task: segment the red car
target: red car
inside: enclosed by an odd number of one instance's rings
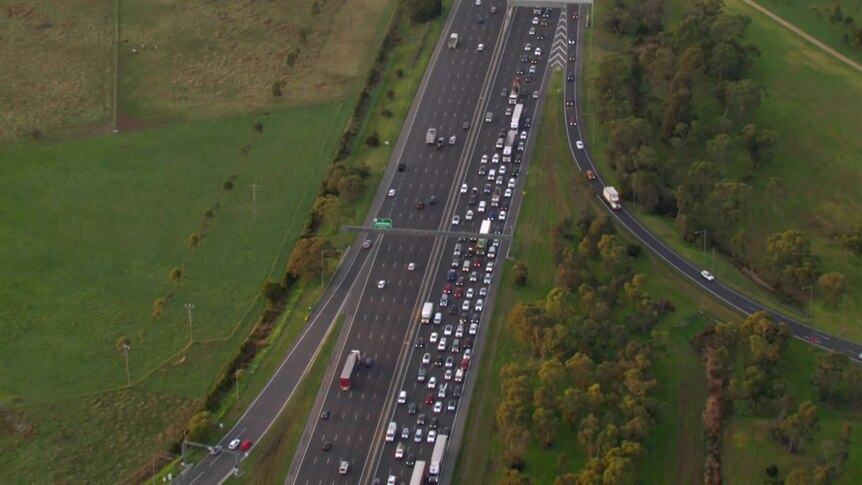
[[[596,180],[596,176],[594,172],[591,170],[587,170],[586,172],[586,176],[588,180]]]
[[[463,294],[463,288],[459,287],[455,289],[453,296],[458,299],[462,298]]]
[[[577,125],[576,120],[574,116],[573,116],[569,118],[569,126],[575,126]]]
[[[573,12],[572,17],[573,20],[578,20],[579,16],[578,18],[578,12],[576,11],[577,12]]]
[[[434,402],[434,397],[432,393],[428,393],[426,397],[425,402],[426,405],[432,405]]]
[[[443,294],[450,294],[452,291],[452,287],[451,283],[447,283],[443,288]]]
[[[244,440],[241,444],[239,449],[241,450],[239,451],[247,451],[251,448],[252,444],[252,440]]]

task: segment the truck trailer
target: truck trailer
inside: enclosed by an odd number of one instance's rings
[[[360,358],[360,350],[351,350],[346,359],[340,378],[340,385],[341,389],[346,391],[350,389],[353,375],[358,365]]]
[[[505,156],[511,156],[515,140],[518,134],[517,130],[510,130],[507,135],[504,143],[503,154]]]
[[[523,112],[524,104],[518,103],[515,107],[512,116],[510,126],[511,129],[516,130],[520,128],[521,117]]]
[[[421,324],[427,324],[429,323],[433,313],[434,305],[432,302],[424,302],[421,312]]]
[[[607,186],[603,188],[603,197],[613,210],[618,210],[622,207],[619,201],[619,195],[615,188],[611,186]]]

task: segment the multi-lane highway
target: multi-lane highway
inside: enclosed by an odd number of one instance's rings
[[[479,255],[478,239],[437,238],[384,235],[381,240],[353,320],[338,354],[341,360],[354,349],[375,359],[371,368],[360,368],[349,391],[340,390],[337,371],[329,374],[313,416],[327,416],[310,423],[286,481],[290,483],[370,483],[376,478],[409,481],[413,460],[430,461],[436,434],[458,433],[458,417],[463,421],[473,365],[463,362],[466,351],[476,352],[469,363],[479,356],[488,307],[493,306],[495,257]],[[501,130],[508,132],[511,126],[509,95],[515,76],[522,78],[522,95],[517,101],[524,105],[524,118],[534,118],[541,97],[531,92],[540,91],[558,13],[549,11],[534,24],[531,10],[506,11],[502,2],[462,3],[456,7],[430,65],[427,86],[418,94],[416,116],[409,119],[403,132],[407,140],[404,151],[391,164],[407,163],[407,171],[396,173],[382,192],[394,191],[375,216],[392,219],[394,226],[478,233],[481,221],[492,219],[491,232],[510,233],[513,215],[499,221],[501,211],[517,212],[522,157],[529,157],[531,138],[529,129],[518,130],[517,142],[524,141],[524,152],[516,149],[507,164],[495,146]],[[428,325],[419,325],[419,309],[425,301],[433,302],[435,316]],[[508,245],[504,237],[488,236],[487,243],[503,260]],[[424,143],[427,128],[434,127],[446,142],[442,148]],[[390,444],[383,441],[390,421],[397,423],[397,436]],[[458,48],[450,50],[445,46],[451,33],[458,33]],[[500,187],[501,203],[493,207],[491,200],[494,189]],[[342,460],[350,464],[345,475],[338,474]],[[420,366],[426,372],[423,381],[417,381]],[[404,391],[404,404],[396,404],[396,397]],[[417,271],[406,271],[410,262],[416,263]],[[445,293],[449,305],[440,305]],[[455,214],[460,219],[457,225],[452,224]],[[457,136],[453,146],[447,138]],[[403,452],[394,458],[399,445]],[[437,205],[429,202],[436,195]]]
[[[862,353],[862,345],[839,338],[809,326],[785,314],[780,313],[752,299],[718,280],[708,281],[701,276],[702,269],[696,266],[681,256],[643,226],[624,205],[621,209],[614,211],[608,210],[619,223],[625,227],[650,250],[696,285],[737,311],[746,315],[762,311],[768,312],[774,321],[784,323],[797,338],[816,346],[846,354],[853,359],[859,360]],[[567,83],[565,98],[575,100],[574,107],[562,106],[567,120],[574,115],[577,121],[576,127],[567,124],[567,128],[570,149],[577,166],[584,172],[591,169],[597,178],[593,181],[597,197],[601,198],[601,191],[605,183],[590,157],[589,146],[585,146],[582,150],[577,149],[576,140],[584,140],[585,127],[583,123],[582,110],[577,88],[583,72],[583,57],[577,54],[576,61],[567,63],[569,74],[575,75],[575,82]],[[577,45],[582,45],[585,19],[584,10],[577,21],[569,14],[569,30],[577,33]],[[570,11],[576,11],[575,7],[570,6]]]

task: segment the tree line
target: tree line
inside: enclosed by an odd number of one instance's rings
[[[673,308],[669,302],[657,302],[646,292],[646,276],[632,273],[633,258],[640,254],[640,247],[626,245],[619,237],[609,216],[586,214],[577,221],[564,220],[552,225],[549,235],[558,265],[555,286],[542,301],[517,303],[508,316],[507,326],[524,353],[502,368],[501,399],[496,411],[498,429],[507,447],[503,458],[505,465],[503,484],[531,484],[524,455],[528,444],[532,438],[542,447],[551,449],[562,435],[575,435],[587,456],[586,466],[579,470],[572,469],[565,449],[559,451],[557,484],[624,483],[634,476],[636,458],[645,452],[643,443],[654,423],[661,403],[653,396],[657,383],[652,370],[652,360],[660,348],[648,336],[660,318]]]
[[[675,218],[676,228],[683,240],[693,242],[701,238],[745,267],[755,267],[776,292],[801,300],[808,294],[800,288],[818,284],[830,305],[837,305],[847,283],[842,274],[834,272],[824,279],[819,258],[812,254],[809,238],[800,231],[790,230],[772,235],[762,242],[766,255],[764,260],[751,260],[752,239],[743,226],[753,189],[745,180],[734,180],[725,167],[740,152],[746,153],[753,172],[771,164],[779,137],[775,131],[750,122],[767,93],[763,87],[746,75],[760,52],[756,46],[742,42],[750,22],[749,17],[725,13],[722,0],[701,0],[689,8],[678,23],[670,27],[662,25],[662,1],[614,0],[612,10],[602,24],[607,31],[634,39],[632,48],[610,54],[601,59],[593,81],[598,93],[598,112],[609,133],[605,154],[621,182],[621,197],[634,200],[650,212]],[[862,254],[861,230],[838,236],[842,246]],[[774,176],[767,190],[774,197],[781,192],[781,180]],[[716,106],[719,115],[706,120],[698,114]]]

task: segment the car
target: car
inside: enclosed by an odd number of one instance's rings
[[[462,185],[460,189],[460,193],[463,194],[467,194],[468,190],[468,186],[466,183],[462,184]]]
[[[469,359],[466,359],[466,358],[462,360],[460,367],[462,370],[466,371],[469,365]]]
[[[505,165],[503,165],[499,167],[498,175],[505,175],[506,171],[507,170]],[[525,136],[526,136],[526,132],[522,132]]]
[[[491,275],[490,273],[486,273],[483,279],[483,284],[485,284],[487,285],[491,283]]]
[[[536,57],[532,57],[530,60],[530,63],[533,64],[539,64],[537,63],[541,60],[540,59]]]
[[[438,343],[437,350],[440,352],[444,352],[446,348],[447,344],[447,338],[445,337],[441,337],[439,342]]]
[[[370,368],[373,366],[373,359],[369,356],[365,357],[363,364],[365,366],[363,367]]]
[[[468,221],[472,221],[474,217],[474,214],[472,210],[468,210],[465,215],[465,220]]]
[[[401,439],[404,440],[409,439],[410,435],[410,430],[408,427],[404,427],[402,430],[401,435]]]
[[[450,356],[446,358],[445,365],[446,368],[452,368],[454,365],[454,358],[451,356]]]
[[[498,220],[503,221],[505,221],[507,217],[507,211],[505,210],[501,210],[498,216]],[[512,189],[508,189],[506,190],[510,190]]]
[[[473,268],[480,268],[482,263],[480,259],[478,257],[474,259],[472,264]]]
[[[542,52],[542,51],[541,47],[536,47],[535,52],[534,50],[534,55],[538,57],[539,56],[541,56]]]
[[[451,269],[450,269],[447,274],[447,281],[454,281],[456,278],[457,274],[455,270]]]
[[[416,422],[417,426],[421,426],[425,424],[426,420],[426,413],[421,413],[417,415],[417,420]]]
[[[568,74],[566,80],[567,78],[567,82],[574,82],[575,79],[574,74]]]
[[[415,454],[411,453],[406,457],[405,463],[408,467],[412,467],[415,465],[416,459]]]
[[[597,178],[595,174],[592,170],[587,170],[586,172],[586,176],[588,180],[596,180]]]
[[[458,279],[456,282],[456,286],[463,287],[464,285],[464,277],[462,276],[458,278]]]
[[[231,450],[235,450],[240,445],[241,441],[240,439],[236,438],[231,441],[228,445],[228,449]]]
[[[532,44],[530,43],[526,43],[524,47],[524,51],[527,52],[529,52],[532,48]]]
[[[539,90],[535,90],[532,94],[532,99],[536,100],[537,99],[538,99],[540,95],[540,91]]]
[[[456,338],[460,338],[463,337],[464,331],[464,326],[463,324],[459,324],[456,328],[455,333],[456,334],[454,334]]]
[[[526,117],[524,120],[523,124],[525,128],[530,128],[531,126],[531,119],[530,117]],[[516,159],[516,163],[518,161],[517,157]]]
[[[536,28],[532,26],[529,28],[528,35],[533,36],[536,34]]]
[[[470,272],[469,279],[471,283],[478,281],[478,275],[476,271]]]
[[[417,381],[420,382],[425,382],[427,374],[427,372],[425,368],[424,367],[420,367],[420,368],[417,375]]]
[[[424,401],[426,405],[432,405],[434,400],[433,393],[428,393],[426,396],[425,401]]]
[[[456,215],[453,216],[452,220],[452,224],[453,226],[457,226],[460,225],[460,216],[456,214]]]
[[[483,297],[487,296],[488,292],[488,288],[486,287],[481,287],[479,290],[478,295],[479,297]]]
[[[485,48],[485,47],[484,43],[479,43],[477,46],[477,51],[479,52],[483,52]]]
[[[473,298],[475,292],[473,288],[468,288],[468,289],[465,295],[466,298]]]
[[[705,270],[701,271],[701,276],[708,281],[714,281],[715,279],[714,275],[713,275],[709,272],[710,271]]]
[[[504,87],[501,91],[501,96],[504,97],[508,97],[508,89]]]
[[[453,293],[453,297],[457,299],[459,299],[463,297],[463,288],[459,287],[457,287]]]
[[[576,43],[576,41],[575,37],[570,37],[568,40],[568,44],[572,45]]]
[[[523,55],[520,60],[522,63],[526,63],[529,62],[529,57],[525,55]],[[504,94],[507,96],[509,94]],[[505,93],[505,89],[504,92]]]
[[[436,195],[432,195],[429,199],[429,204],[432,205],[436,205],[438,199]]]
[[[380,289],[384,289],[386,285],[386,281],[384,280],[379,280],[377,283],[377,288]]]
[[[569,107],[573,107],[574,105],[574,101],[572,98],[568,98],[566,101],[566,106]]]
[[[406,267],[407,271],[414,271],[416,268],[416,263],[414,262],[409,262]]]
[[[476,302],[475,307],[475,311],[480,312],[482,311],[484,306],[484,302],[482,299],[478,299]]]
[[[433,413],[438,414],[442,412],[443,405],[441,401],[436,401],[433,406],[433,410],[432,408]]]
[[[536,39],[540,41],[545,39],[545,36],[542,34],[540,34],[536,36]]]
[[[578,13],[576,10],[574,13],[573,11],[571,18],[574,20],[578,20]]]
[[[490,184],[485,184],[484,188],[483,189],[483,194],[490,194],[492,191],[492,185]]]
[[[239,447],[240,451],[249,451],[252,446],[252,441],[250,440],[244,440]]]
[[[371,239],[366,239],[362,244],[362,249],[369,249],[371,248],[373,243],[372,243]]]
[[[475,0],[475,5],[477,6],[481,6],[481,0]]]
[[[469,311],[471,304],[471,300],[467,299],[462,303],[462,311]]]
[[[436,377],[432,376],[433,377],[430,377],[426,386],[428,389],[432,389],[436,388],[436,386],[437,382]]]
[[[387,481],[387,485],[397,485],[397,479],[395,475],[389,475]]]
[[[468,332],[469,335],[473,335],[474,337],[477,333],[478,331],[478,324],[473,323],[473,324],[470,325]]]
[[[456,315],[458,312],[457,304],[449,307],[448,312],[449,315]]]
[[[408,414],[413,415],[417,413],[417,407],[416,403],[412,402],[408,404]]]
[[[404,163],[400,163],[397,168],[399,172],[403,172],[406,171],[407,165]]]
[[[577,126],[576,119],[574,116],[569,117],[568,125],[570,126]]]
[[[406,403],[407,395],[407,394],[406,390],[401,390],[398,397],[397,402],[399,405],[404,404]]]
[[[332,442],[328,441],[324,441],[322,445],[322,451],[330,451],[332,448]]]
[[[330,411],[326,410],[323,410],[320,414],[320,419],[323,420],[328,420],[330,419],[332,415]]]
[[[490,261],[488,262],[487,262],[485,270],[487,274],[493,272],[494,264],[494,262]]]
[[[456,398],[459,398],[461,395],[462,390],[462,386],[460,385],[456,385],[453,389],[452,396]]]
[[[526,76],[524,80],[527,83],[532,83],[533,81],[533,77],[531,76]]]
[[[449,145],[453,145],[456,143],[457,139],[456,135],[451,135],[449,138]]]
[[[452,335],[453,330],[453,326],[451,324],[444,326],[444,335],[448,336]]]
[[[478,176],[483,176],[487,174],[487,168],[483,165],[482,164],[479,168],[478,172]]]
[[[417,210],[422,210],[425,208],[425,204],[424,202],[421,202],[417,203],[416,206],[415,206]]]
[[[574,62],[575,60],[575,56],[574,54],[570,54],[568,57],[568,61],[570,62]]]
[[[480,201],[478,207],[478,212],[480,213],[484,213],[487,205],[486,201],[482,200],[484,201]]]
[[[506,117],[510,117],[513,113],[514,109],[510,104],[505,110],[504,115]],[[502,135],[500,136],[504,136],[506,135]]]
[[[396,448],[395,454],[395,458],[396,460],[400,460],[403,458],[404,454],[405,448],[402,442],[399,442]]]
[[[390,197],[394,197],[396,194],[396,189],[392,188],[393,189],[389,189],[388,193],[387,191],[387,196]]]
[[[581,140],[577,140],[576,143],[576,147],[578,150],[582,150],[584,149],[584,145],[582,141]]]
[[[489,112],[486,112],[484,119],[485,122],[492,122],[493,120],[493,112],[491,111],[487,111]]]
[[[454,400],[449,400],[447,406],[447,411],[452,412],[454,412],[456,409],[456,401]]]
[[[462,244],[457,242],[454,248],[453,256],[458,257],[456,256],[461,256],[462,252]]]
[[[436,431],[432,430],[431,429],[428,433],[426,440],[427,443],[434,443],[436,439]]]
[[[510,188],[506,188],[504,192],[504,198],[511,198],[513,194],[513,190]]]
[[[507,184],[507,188],[514,188],[516,184],[516,180],[515,177],[510,177],[510,178]]]
[[[471,124],[469,121],[465,121],[462,125],[462,129],[466,131],[470,129]]]
[[[345,475],[348,473],[349,467],[349,463],[345,460],[341,460],[338,471],[340,475]]]
[[[433,344],[438,342],[439,338],[439,336],[437,332],[432,332],[429,339],[429,342]]]
[[[442,367],[443,365],[443,358],[442,356],[438,356],[435,360],[433,365],[436,367]]]
[[[438,137],[436,145],[437,145],[437,149],[440,150],[445,146],[445,137],[441,136],[439,137]]]
[[[491,159],[491,163],[494,164],[499,164],[500,160],[500,156],[498,153],[494,153]]]
[[[539,17],[537,16],[532,18],[532,25],[534,25],[534,26],[539,24]]]
[[[429,364],[431,360],[431,356],[430,353],[426,353],[423,355],[422,362],[424,364]]]
[[[463,358],[468,361],[469,361],[472,355],[472,352],[469,350],[464,353],[464,357]]]
[[[451,381],[453,376],[453,374],[452,369],[446,369],[445,373],[444,374],[444,380],[447,381]]]
[[[470,268],[470,262],[469,260],[465,260],[463,263],[462,268],[462,272],[469,272]]]
[[[414,438],[414,442],[419,443],[421,443],[423,435],[423,430],[421,427],[417,427],[415,431]]]

